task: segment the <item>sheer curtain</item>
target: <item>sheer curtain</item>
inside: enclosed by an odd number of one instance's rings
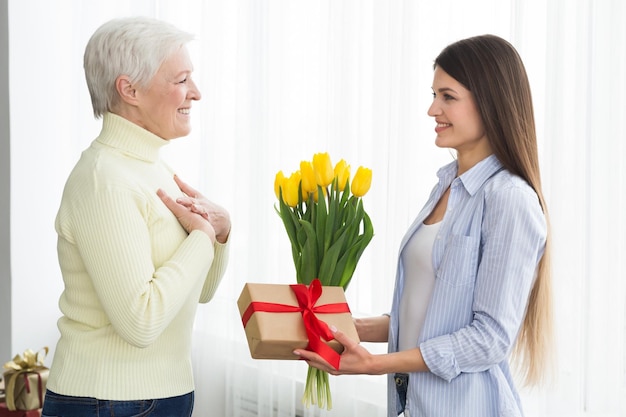
[[[306,364],[296,361],[255,361],[250,358],[235,302],[245,282],[293,283],[295,279],[287,237],[274,210],[273,180],[278,169],[290,172],[316,152],[329,152],[333,159],[373,168],[374,181],[364,203],[375,225],[375,238],[366,250],[346,295],[354,315],[379,315],[390,308],[398,243],[434,185],[436,169],[451,159],[451,154],[434,146],[433,121],[425,115],[431,99],[432,61],[442,48],[459,38],[486,33],[502,35],[515,45],[525,61],[533,88],[545,192],[552,214],[557,335],[556,380],[549,388],[521,390],[527,416],[626,416],[626,262],[623,255],[626,248],[626,150],[624,129],[626,54],[626,7],[621,0],[557,0],[537,2],[491,0],[422,2],[407,0],[323,0],[151,1],[63,2],[69,13],[42,0],[10,0],[11,67],[12,176],[17,178],[12,200],[24,200],[39,180],[28,175],[31,164],[54,163],[46,195],[52,203],[40,213],[16,210],[11,224],[29,224],[44,231],[45,251],[54,251],[53,219],[65,178],[80,152],[98,132],[99,123],[93,121],[80,61],[87,39],[96,27],[109,18],[137,14],[159,17],[198,35],[190,47],[203,98],[193,109],[194,132],[167,147],[164,156],[186,180],[229,209],[233,220],[230,268],[213,302],[198,309],[193,353],[197,390],[195,416],[324,416],[385,416],[385,378],[372,376],[332,377],[333,410],[303,409],[300,400],[306,373]],[[28,242],[16,238],[13,257],[28,259]],[[34,22],[57,43],[38,38],[22,22]],[[35,265],[15,265],[13,274],[36,275]],[[29,122],[33,111],[41,116],[49,130]],[[41,268],[58,269],[53,252]],[[31,154],[32,142],[44,149],[45,157]],[[26,37],[33,44],[28,53],[18,50]],[[386,344],[366,345],[374,352],[385,352]],[[48,18],[30,16],[33,9],[43,10]],[[43,85],[33,68],[45,68]]]

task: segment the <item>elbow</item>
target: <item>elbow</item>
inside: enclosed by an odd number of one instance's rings
[[[476,363],[482,363],[485,369],[486,369],[505,360],[509,354],[514,341],[514,336],[506,328],[495,321],[490,321],[486,323],[478,321],[475,325],[475,336],[473,344],[476,358],[480,358]]]
[[[200,296],[199,303],[202,304],[206,304],[210,302],[213,298],[214,297],[214,293],[209,293],[211,294],[202,294],[201,298]]]
[[[128,344],[136,348],[145,349],[149,347],[155,343],[158,338],[158,335],[153,335],[143,334],[140,332],[129,333],[124,335],[120,335]]]
[[[139,349],[145,349],[153,345],[161,335],[163,329],[152,328],[154,327],[147,328],[144,324],[144,326],[139,325],[139,322],[131,325],[127,324],[124,326],[113,326],[115,332],[123,341],[132,346]]]
[[[482,318],[476,319],[472,325],[452,335],[455,356],[460,372],[482,372],[506,360],[510,352],[514,338],[501,326],[496,322],[489,319]]]

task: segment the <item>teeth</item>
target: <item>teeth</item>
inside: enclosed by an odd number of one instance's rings
[[[191,109],[186,108],[188,109],[179,109],[178,111],[183,114],[189,114],[190,110]]]
[[[448,127],[452,125],[448,123],[437,123],[437,127]]]

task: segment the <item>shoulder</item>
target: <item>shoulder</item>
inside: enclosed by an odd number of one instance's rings
[[[138,164],[131,158],[126,157],[113,149],[103,146],[95,141],[93,144],[82,153],[80,158],[74,167],[68,179],[68,183],[74,183],[82,188],[81,192],[101,192],[102,190],[125,189],[135,189],[137,183],[141,178],[138,174]]]
[[[64,188],[61,204],[74,210],[82,208],[91,210],[94,206],[99,207],[107,207],[112,210],[116,210],[118,206],[124,205],[124,202],[144,206],[146,198],[143,184],[144,178],[136,173],[134,168],[123,159],[105,149],[101,149],[93,145],[85,150],[69,175]]]
[[[513,174],[507,170],[503,169],[494,175],[488,182],[485,187],[485,200],[493,202],[500,202],[505,205],[508,201],[512,204],[520,203],[524,203],[541,209],[539,199],[537,194],[534,190],[525,180],[518,176]]]
[[[534,190],[525,180],[518,176],[513,174],[506,170],[502,170],[492,177],[484,189],[485,209],[485,221],[492,223],[523,224],[525,228],[530,228],[535,229],[542,234],[546,233],[547,224],[546,219],[537,194]]]

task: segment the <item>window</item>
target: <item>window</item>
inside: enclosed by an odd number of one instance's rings
[[[190,48],[203,98],[193,109],[193,134],[168,146],[164,156],[183,178],[231,211],[233,226],[230,268],[213,302],[198,309],[194,354],[197,390],[196,415],[205,415],[208,408],[234,416],[284,416],[303,415],[381,416],[385,414],[385,377],[333,377],[334,410],[330,412],[300,409],[299,400],[307,367],[300,363],[250,360],[235,302],[245,282],[294,282],[288,240],[274,211],[273,179],[278,169],[295,170],[299,161],[321,151],[373,169],[375,179],[365,201],[377,234],[363,256],[346,296],[355,315],[380,314],[390,309],[397,250],[402,236],[434,185],[436,169],[452,157],[433,145],[433,122],[425,115],[431,98],[432,60],[444,46],[460,38],[490,32],[511,40],[525,61],[533,89],[544,185],[551,213],[555,250],[554,267],[558,343],[558,378],[553,387],[542,391],[522,390],[527,416],[587,415],[626,416],[626,225],[626,147],[624,140],[626,51],[626,6],[619,0],[532,3],[513,0],[416,2],[375,0],[296,2],[290,0],[234,1],[107,1],[88,6],[77,0],[72,2],[74,15],[57,9],[54,2],[9,0],[12,212],[12,234],[13,295],[44,284],[61,293],[53,224],[65,178],[80,153],[99,132],[99,121],[94,121],[82,70],[82,52],[91,33],[108,18],[137,13],[165,19],[198,36]],[[48,294],[37,301],[48,313],[42,323],[41,342],[54,345],[57,299]],[[31,341],[16,325],[15,344]],[[46,167],[46,177],[32,174],[38,166]],[[41,262],[30,262],[34,251],[41,254]],[[27,307],[15,303],[16,318]],[[381,353],[386,346],[370,346]]]

